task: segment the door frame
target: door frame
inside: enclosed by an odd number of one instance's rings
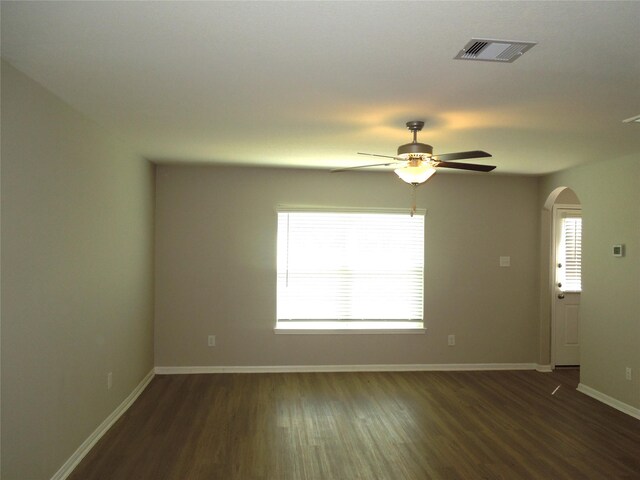
[[[558,211],[563,211],[568,210],[579,211],[582,217],[582,204],[553,204],[551,211],[551,237],[550,274],[550,289],[551,315],[551,320],[550,324],[551,328],[550,357],[550,366],[552,370],[556,368],[556,354],[555,347],[557,342],[556,335],[556,324],[557,320],[556,303],[556,298],[557,292],[556,287],[557,283],[556,276],[557,269],[556,265],[557,243],[559,219],[558,216]]]

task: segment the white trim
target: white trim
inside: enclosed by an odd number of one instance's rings
[[[275,209],[277,213],[298,212],[309,212],[332,213],[353,213],[406,214],[410,212],[410,209],[404,208],[372,207],[352,207],[305,205],[298,205],[278,204]],[[418,208],[413,213],[426,216],[428,209]]]
[[[582,393],[595,399],[611,407],[640,420],[640,409],[634,407],[612,397],[598,391],[582,383],[579,383],[577,390]]]
[[[548,364],[547,365],[543,365],[539,364],[535,367],[536,371],[543,373],[550,373],[553,371],[552,366]]]
[[[331,329],[310,328],[304,329],[299,329],[276,327],[274,329],[274,333],[280,335],[301,335],[311,334],[315,335],[328,334],[388,334],[426,334],[426,328],[381,328],[375,329],[353,328]]]
[[[155,375],[154,369],[152,369],[133,390],[129,395],[95,430],[80,446],[53,476],[50,480],[64,480],[69,476],[84,457],[88,454],[91,449],[111,427],[128,409],[138,397],[145,389]]]
[[[201,374],[234,373],[283,373],[306,372],[373,372],[436,371],[470,371],[525,370],[536,370],[536,363],[488,363],[486,364],[375,364],[353,365],[303,365],[293,366],[287,365],[265,366],[155,366],[155,373],[159,375],[170,374]]]

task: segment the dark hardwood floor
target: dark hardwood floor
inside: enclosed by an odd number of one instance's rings
[[[153,480],[254,479],[286,480],[323,479],[509,479],[640,479],[640,421],[602,404],[574,390],[578,382],[577,370],[563,370],[548,374],[530,371],[476,372],[316,373],[175,375],[156,376],[145,391],[78,466],[68,480],[145,479]]]

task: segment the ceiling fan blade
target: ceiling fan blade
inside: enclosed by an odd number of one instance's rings
[[[398,160],[402,160],[401,158],[394,156],[383,155],[379,154],[365,153],[361,152],[357,152],[357,154],[362,155],[373,156],[377,157],[390,158]]]
[[[439,167],[450,168],[467,170],[483,172],[489,172],[495,169],[497,167],[490,165],[483,165],[466,163],[454,162],[450,162],[436,161],[436,167],[439,168]]]
[[[485,151],[475,151],[470,151],[451,153],[434,155],[432,158],[437,161],[448,161],[462,159],[478,158],[489,157],[493,156]]]
[[[386,163],[374,164],[367,165],[363,165],[352,167],[348,167],[335,169],[331,170],[331,173],[341,172],[346,171],[364,168],[382,166],[386,166],[398,164],[400,162],[390,162]]]

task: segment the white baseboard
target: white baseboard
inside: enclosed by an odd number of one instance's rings
[[[544,365],[538,364],[535,369],[536,369],[536,371],[544,373],[549,373],[553,371],[553,367],[552,369],[551,365]]]
[[[635,418],[640,419],[640,409],[634,407],[587,386],[582,383],[577,386],[577,390],[601,402],[618,410]]]
[[[64,480],[71,474],[74,469],[98,441],[110,428],[128,409],[143,391],[153,378],[155,374],[153,368],[135,388],[131,393],[95,430],[80,446],[53,476],[50,480]]]
[[[155,373],[159,375],[168,374],[200,374],[223,373],[282,373],[305,372],[355,372],[432,371],[477,371],[500,370],[536,370],[538,365],[531,363],[488,363],[486,364],[375,364],[353,365],[325,365],[275,366],[190,366],[182,367],[160,366],[155,367]]]

